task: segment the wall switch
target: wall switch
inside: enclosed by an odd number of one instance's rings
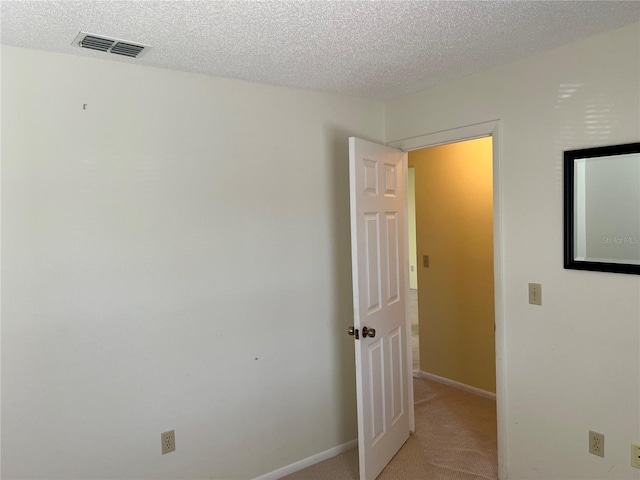
[[[631,466],[640,469],[640,445],[635,444],[631,444]]]
[[[602,457],[604,457],[604,435],[600,433],[592,431],[589,431],[589,453]]]
[[[175,430],[164,432],[161,434],[162,448],[162,454],[166,454],[175,451]]]
[[[429,266],[429,256],[427,255],[423,255],[423,267],[428,268]]]
[[[542,305],[542,295],[541,284],[537,283],[529,283],[529,304],[536,305]]]

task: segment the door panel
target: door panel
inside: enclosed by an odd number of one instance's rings
[[[350,138],[350,153],[351,224],[354,298],[354,326],[360,334],[356,340],[356,376],[358,403],[358,431],[361,480],[374,480],[409,437],[409,403],[408,393],[406,308],[405,293],[407,289],[406,214],[406,153],[356,138]],[[375,337],[364,336],[364,327],[375,330]]]
[[[388,294],[387,303],[389,305],[395,302],[399,301],[399,284],[400,278],[398,253],[398,228],[397,213],[385,213],[385,226],[387,241],[386,257],[387,265],[387,290]]]
[[[369,375],[371,379],[370,385],[371,415],[371,439],[374,445],[379,440],[386,430],[384,410],[384,363],[383,344],[379,341],[369,345],[369,352],[370,370]]]
[[[366,240],[365,238],[366,258],[366,264],[365,264],[367,284],[366,289],[368,293],[368,313],[372,313],[380,309],[381,285],[380,257],[379,228],[379,214],[375,213],[364,214]]]
[[[403,371],[402,366],[405,361],[402,346],[402,327],[399,327],[396,331],[391,333],[389,340],[391,369],[390,367],[391,393],[392,391],[391,401],[392,423],[395,424],[404,413],[404,405],[403,390],[400,386],[402,381],[402,377]]]

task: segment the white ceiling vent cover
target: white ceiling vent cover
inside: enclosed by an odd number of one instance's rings
[[[132,58],[139,58],[152,48],[151,46],[135,42],[84,32],[79,32],[71,44],[74,46],[125,56]]]

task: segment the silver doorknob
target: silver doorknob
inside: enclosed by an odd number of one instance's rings
[[[363,338],[366,338],[367,336],[374,339],[376,332],[374,328],[369,328],[365,326],[362,330],[362,334]]]
[[[356,339],[359,339],[359,331],[354,326],[350,326],[348,329],[348,334],[352,336],[355,336]]]

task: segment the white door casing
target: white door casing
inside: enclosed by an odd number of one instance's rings
[[[408,278],[408,257],[406,240],[406,187],[407,153],[353,137],[349,139],[350,165],[352,268],[354,299],[354,316],[356,365],[356,375],[360,480],[374,480],[409,437],[411,401],[409,395],[412,390],[408,386],[408,336],[406,314],[406,294]],[[364,327],[375,330],[375,337],[363,336]]]

